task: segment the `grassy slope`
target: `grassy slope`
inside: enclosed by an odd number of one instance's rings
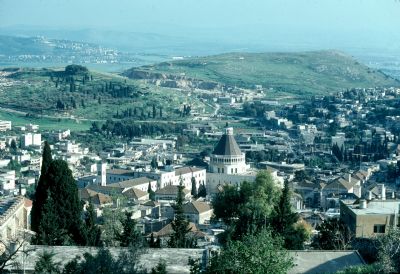
[[[81,131],[88,130],[91,126],[90,122],[86,121],[82,121],[78,122],[70,119],[61,119],[39,118],[27,117],[23,115],[16,113],[11,113],[1,110],[0,111],[0,120],[5,120],[12,121],[12,126],[22,126],[26,125],[30,123],[39,125],[40,129],[47,130],[62,130],[69,129],[72,131]]]
[[[179,91],[165,88],[155,87],[148,87],[137,81],[125,78],[114,74],[94,72],[89,72],[93,77],[93,81],[88,81],[83,85],[78,81],[76,81],[78,92],[69,92],[69,84],[65,83],[59,84],[57,88],[48,75],[49,70],[43,69],[24,69],[7,79],[13,84],[8,87],[4,87],[0,88],[0,95],[2,99],[0,103],[2,107],[10,108],[33,114],[42,114],[58,118],[72,115],[77,118],[81,118],[97,120],[105,120],[111,118],[118,111],[121,113],[128,108],[137,107],[139,114],[143,108],[145,114],[152,111],[152,105],[156,105],[157,113],[159,113],[159,107],[163,107],[163,115],[165,120],[175,120],[179,118],[175,111],[177,109],[182,108],[183,104],[191,104],[200,108],[205,108],[204,104],[196,99],[187,97],[187,95]],[[135,86],[138,92],[131,97],[114,98],[109,94],[98,91],[102,85],[111,81],[113,84],[125,86]],[[56,109],[56,105],[58,98],[70,105],[69,110],[61,111]],[[17,122],[19,119],[26,120],[23,116],[13,113],[10,119],[14,120],[18,117]],[[77,108],[72,110],[71,106],[71,97],[76,101]],[[48,121],[53,122],[58,119],[42,119],[42,121]],[[4,119],[6,114],[3,110],[0,114]],[[77,128],[86,127],[84,121],[82,125],[78,125]],[[83,99],[85,103],[85,107],[80,106]],[[98,97],[101,97],[101,104],[98,103]],[[96,93],[97,98],[93,99]],[[85,91],[89,91],[88,95]]]
[[[232,53],[213,56],[192,58],[185,60],[161,63],[157,65],[139,68],[139,70],[147,70],[175,75],[185,73],[187,77],[204,80],[217,82],[232,86],[251,88],[256,84],[260,84],[267,88],[271,87],[277,90],[297,95],[310,94],[325,94],[338,91],[344,88],[386,86],[399,86],[399,83],[383,74],[373,70],[359,63],[351,57],[335,51],[319,51],[315,52],[293,53]]]

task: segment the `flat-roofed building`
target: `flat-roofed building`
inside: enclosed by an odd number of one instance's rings
[[[383,199],[367,201],[361,198],[358,203],[352,204],[347,204],[341,201],[340,204],[340,218],[349,228],[355,237],[367,237],[365,238],[373,237],[377,235],[387,233],[391,227],[398,227],[400,223],[399,218],[400,200],[393,199],[389,200],[381,200]]]
[[[11,130],[11,121],[8,121],[0,120],[0,132],[5,132],[3,131]]]

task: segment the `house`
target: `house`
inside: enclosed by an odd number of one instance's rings
[[[156,180],[145,177],[138,177],[140,178],[136,178],[114,183],[109,184],[106,186],[114,188],[119,188],[122,190],[122,194],[123,193],[128,190],[134,188],[140,190],[144,192],[148,191],[149,184],[151,188],[154,192],[157,188],[157,182]]]
[[[16,173],[14,170],[0,170],[0,191],[4,192],[2,193],[7,193],[14,190],[15,189]]]
[[[87,202],[87,203],[91,202],[94,206],[99,207],[100,207],[108,205],[112,205],[112,198],[108,195],[86,188],[82,189],[79,189],[79,196],[81,200]]]
[[[8,121],[0,120],[0,132],[7,131],[7,130],[11,130],[11,121]]]
[[[162,245],[166,244],[169,239],[173,235],[174,231],[171,223],[169,223],[160,230],[156,232],[153,232],[153,237],[156,238],[160,238],[161,242]],[[207,239],[207,235],[203,232],[199,230],[195,224],[191,222],[189,222],[189,228],[190,230],[188,234],[188,238],[199,240]],[[151,234],[147,236],[148,237],[152,236],[151,235]]]
[[[178,190],[178,186],[176,185],[168,185],[163,188],[159,189],[155,192],[155,200],[159,201],[160,200],[176,200],[177,198]],[[184,188],[183,191],[184,195],[184,199],[188,199],[190,196],[190,192],[188,189]]]
[[[358,202],[351,204],[340,203],[340,218],[349,228],[352,233],[357,237],[370,238],[380,234],[384,234],[388,232],[389,228],[396,227],[400,224],[399,219],[400,200],[393,199],[389,200],[383,199],[378,199],[370,200],[360,199]]]
[[[185,215],[188,220],[196,224],[196,225],[203,224],[209,224],[211,218],[213,214],[213,210],[209,204],[205,202],[197,201],[192,201],[194,202],[190,202],[183,205],[183,210]]]
[[[17,197],[4,198],[0,199],[0,240],[8,240],[12,239],[16,236],[19,231],[31,228],[30,227],[30,213],[32,206],[32,201],[21,196],[15,196]]]

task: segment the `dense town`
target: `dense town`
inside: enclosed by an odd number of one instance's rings
[[[101,243],[112,243],[116,215],[127,214],[129,220],[134,220],[135,228],[153,249],[169,247],[174,234],[176,214],[181,214],[188,222],[191,243],[186,253],[177,249],[164,255],[168,264],[172,261],[178,272],[188,272],[187,257],[199,258],[218,248],[222,241],[219,236],[229,230],[228,216],[222,214],[217,202],[229,188],[241,191],[243,182],[254,184],[264,176],[270,178],[278,190],[290,189],[290,206],[298,217],[295,224],[301,224],[307,235],[297,248],[295,266],[291,273],[297,273],[315,267],[315,257],[321,249],[340,250],[348,259],[343,265],[354,266],[365,264],[354,244],[356,238],[361,240],[356,244],[386,233],[399,224],[399,211],[398,186],[400,182],[400,114],[398,110],[400,89],[394,88],[347,89],[332,96],[314,96],[308,101],[293,103],[282,103],[278,101],[264,101],[258,98],[236,100],[228,95],[218,101],[218,107],[237,110],[236,116],[247,123],[246,130],[234,123],[221,125],[219,116],[200,122],[195,116],[189,126],[176,134],[125,139],[112,137],[114,146],[96,150],[79,141],[83,136],[100,134],[93,129],[85,133],[75,134],[68,129],[47,132],[36,125],[14,126],[11,121],[0,121],[0,176],[1,198],[0,234],[3,240],[24,233],[34,237],[31,220],[32,201],[40,181],[45,147],[50,148],[52,160],[65,160],[75,181],[83,211],[95,210],[95,220],[101,231]],[[327,243],[322,240],[327,224],[338,225],[332,235],[341,234],[341,239]],[[206,146],[195,152],[191,149],[190,139],[205,140]],[[326,261],[337,260],[339,254],[326,254]],[[59,247],[58,253],[68,252]]]

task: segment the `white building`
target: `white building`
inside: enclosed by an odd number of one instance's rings
[[[11,130],[11,121],[8,121],[0,120],[0,132],[7,131],[7,130]]]
[[[125,170],[117,169],[107,170],[107,185],[113,183],[120,182],[136,178],[147,177],[153,179],[157,181],[157,189],[163,188],[169,185],[178,185],[182,181],[183,186],[190,191],[192,187],[192,177],[196,182],[197,189],[202,184],[206,184],[206,171],[204,168],[190,167],[183,167],[175,169],[171,168],[166,170],[141,171]]]
[[[8,192],[14,190],[15,188],[15,186],[16,174],[14,170],[0,170],[0,190],[4,192]]]
[[[241,151],[233,135],[233,128],[227,128],[225,133],[221,138],[214,150],[210,158],[209,174],[207,172],[207,193],[212,194],[217,192],[220,186],[227,184],[235,184],[237,185],[246,180],[250,182],[254,181],[256,174],[249,172],[250,166],[245,163],[245,154],[241,152]]]
[[[23,134],[21,137],[21,144],[22,148],[26,148],[30,146],[41,146],[41,134],[39,133],[26,133],[28,134]]]

